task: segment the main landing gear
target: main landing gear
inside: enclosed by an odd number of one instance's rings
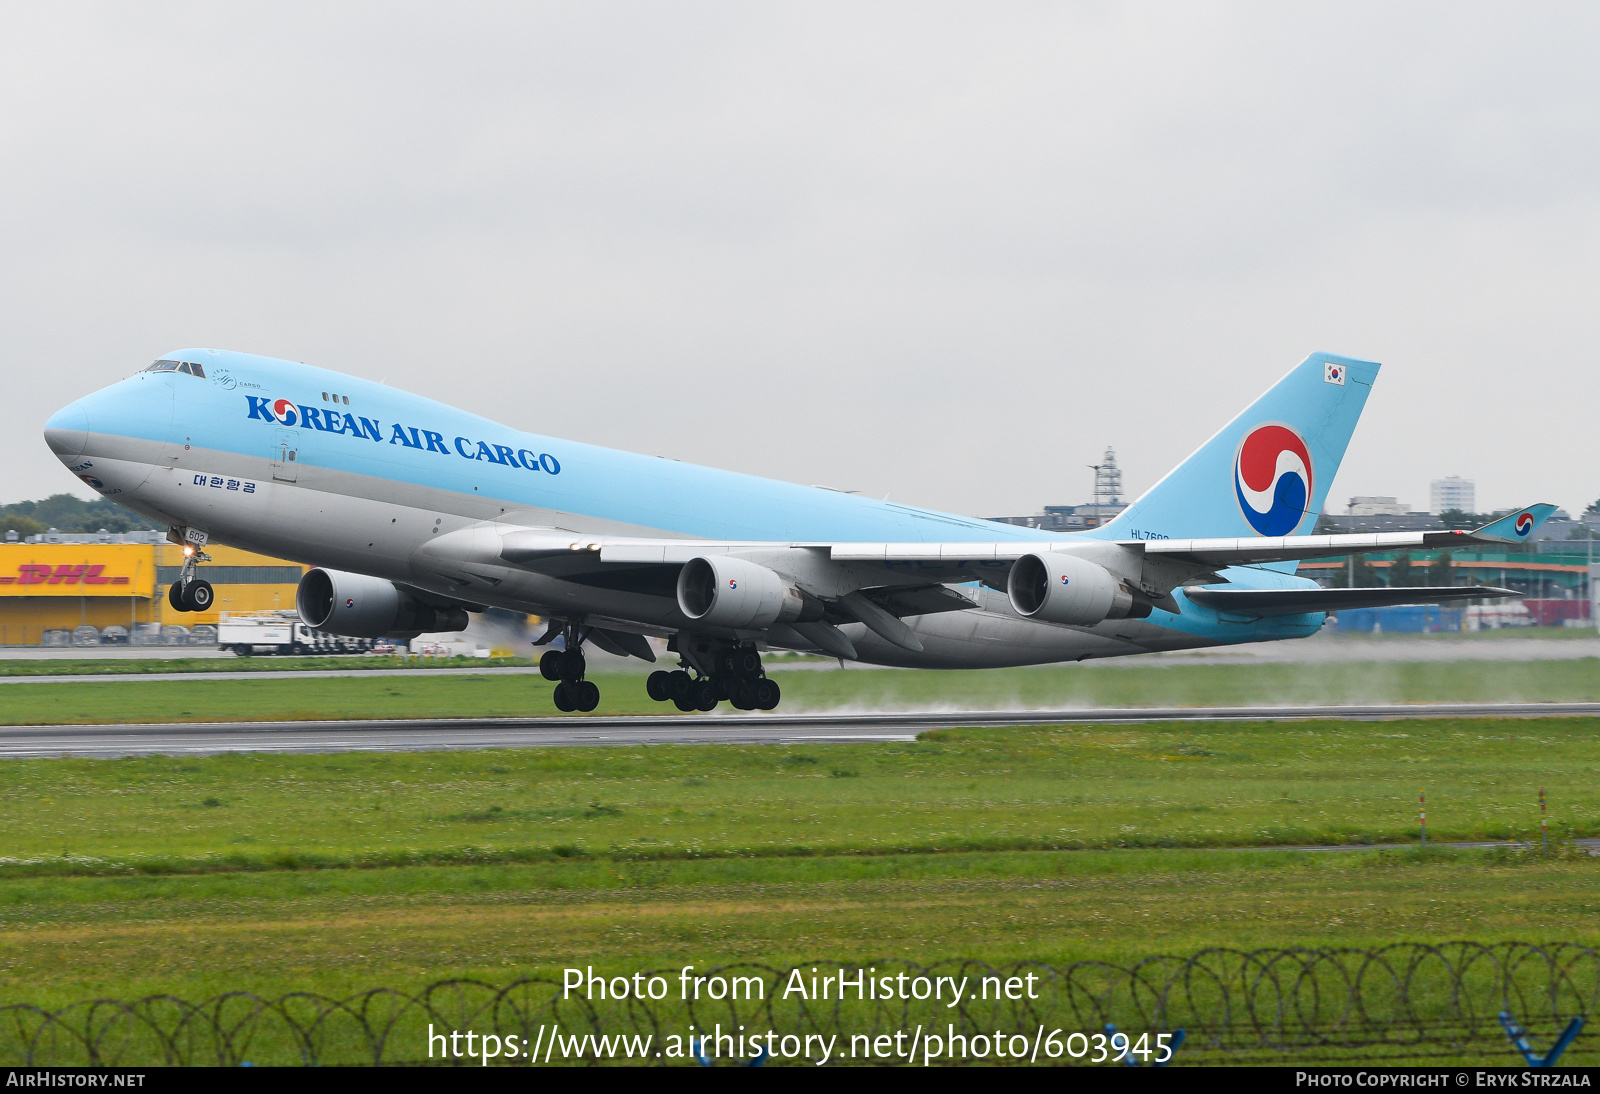
[[[697,649],[686,645],[680,663],[696,670],[697,676],[682,668],[671,671],[659,670],[651,673],[647,680],[647,691],[651,699],[660,702],[671,701],[681,711],[712,711],[724,698],[739,710],[772,710],[779,704],[781,693],[778,684],[765,676],[759,651],[751,645],[726,646]]]
[[[563,712],[592,712],[598,706],[600,695],[597,685],[584,679],[586,660],[581,648],[583,637],[575,625],[569,624],[565,631],[565,650],[547,650],[540,659],[539,666],[543,678],[557,682],[553,695],[554,705]]]
[[[204,612],[210,610],[214,603],[214,592],[210,583],[196,576],[198,563],[211,561],[210,557],[202,551],[208,539],[206,533],[193,529],[183,529],[184,560],[179,579],[170,586],[168,594],[169,605],[177,612]]]

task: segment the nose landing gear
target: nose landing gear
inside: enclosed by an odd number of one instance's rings
[[[657,670],[647,678],[647,692],[652,700],[660,702],[671,701],[681,711],[711,711],[724,698],[739,710],[771,710],[776,708],[781,698],[780,686],[765,676],[759,652],[754,646],[740,645],[711,650],[684,649],[682,664],[697,671],[695,676],[684,668],[671,671]]]
[[[184,562],[178,579],[169,587],[168,600],[173,610],[181,612],[202,612],[210,610],[214,602],[214,592],[210,583],[196,576],[198,563],[212,560],[203,550],[208,538],[206,533],[193,528],[184,528],[181,540],[184,545]]]
[[[585,680],[586,662],[581,646],[583,638],[575,625],[569,624],[564,632],[566,649],[546,651],[539,660],[540,674],[547,680],[558,681],[553,693],[554,705],[563,712],[591,712],[598,706],[600,695],[597,685]]]

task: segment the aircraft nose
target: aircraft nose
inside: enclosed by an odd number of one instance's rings
[[[46,442],[55,454],[62,459],[72,459],[81,455],[86,448],[89,425],[88,415],[80,402],[74,402],[53,415],[46,424],[44,434]]]

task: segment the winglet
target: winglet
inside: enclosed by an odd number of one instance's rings
[[[1541,503],[1514,510],[1508,515],[1469,533],[1471,538],[1506,543],[1519,543],[1527,541],[1534,530],[1556,511],[1556,505]]]

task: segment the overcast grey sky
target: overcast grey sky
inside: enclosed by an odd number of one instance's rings
[[[388,382],[541,432],[987,516],[1088,499],[1091,463],[1111,443],[1136,494],[1307,353],[1324,348],[1386,365],[1330,498],[1382,493],[1425,508],[1428,480],[1452,473],[1475,479],[1482,508],[1545,499],[1578,508],[1600,496],[1594,419],[1600,296],[1600,7],[1577,4],[436,4],[298,5],[9,4],[0,11],[0,501],[80,488],[40,439],[50,412],[180,346],[203,345],[283,356]]]

